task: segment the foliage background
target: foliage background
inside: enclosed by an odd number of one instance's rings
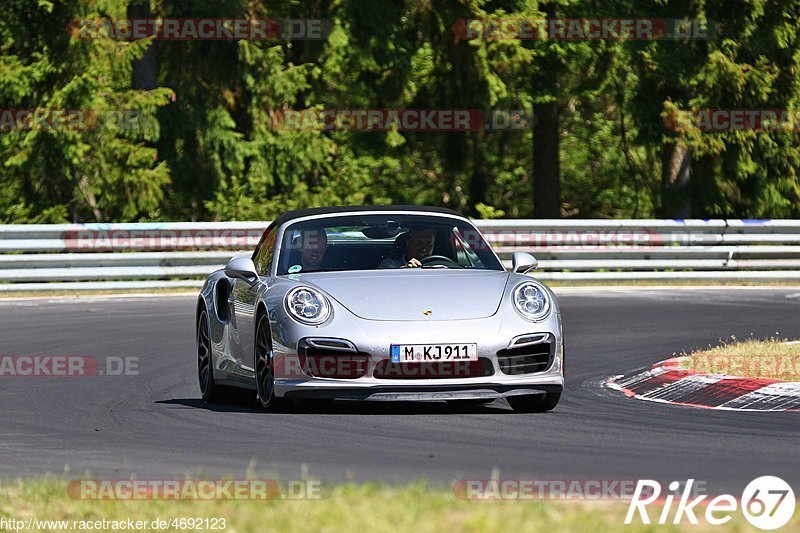
[[[269,219],[288,208],[335,204],[411,203],[449,206],[475,217],[780,217],[800,217],[800,153],[796,131],[701,132],[689,124],[676,130],[665,126],[676,111],[692,109],[796,109],[800,92],[797,73],[800,60],[800,3],[781,0],[404,0],[62,0],[3,0],[0,29],[0,109],[91,109],[135,118],[86,130],[14,130],[0,132],[0,223],[24,222]],[[287,131],[273,127],[270,112],[307,109],[492,109],[557,110],[559,122],[539,135],[557,140],[555,182],[544,179],[548,169],[534,169],[534,151],[547,149],[528,131],[425,132]],[[97,17],[120,18],[145,12],[155,17],[307,18],[328,20],[332,28],[323,40],[205,41],[130,41],[74,38],[67,29],[71,20]],[[717,24],[710,39],[633,41],[530,41],[457,38],[453,28],[459,18],[546,18],[666,18],[709,19]],[[536,196],[549,193],[561,200],[534,209]]]

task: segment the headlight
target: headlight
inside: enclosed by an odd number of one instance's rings
[[[524,282],[517,286],[513,291],[512,295],[514,307],[523,318],[533,321],[538,321],[543,319],[549,314],[551,306],[549,299],[544,289],[534,282]]]
[[[287,310],[292,317],[303,324],[316,325],[323,323],[328,319],[331,313],[331,306],[327,298],[320,292],[314,289],[307,287],[297,287],[287,293],[285,301]]]

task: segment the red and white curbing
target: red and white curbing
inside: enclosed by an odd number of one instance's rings
[[[714,374],[704,374],[680,367],[681,363],[687,357],[676,357],[656,364],[646,370],[627,375],[621,375],[610,378],[606,383],[609,388],[623,392],[627,396],[649,401],[704,408],[743,411],[800,411],[800,382],[788,382],[769,379],[746,378]]]

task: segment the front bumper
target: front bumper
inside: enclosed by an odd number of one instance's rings
[[[276,377],[276,395],[292,398],[343,399],[387,401],[417,401],[479,399],[491,400],[518,395],[531,395],[562,391],[564,384],[560,346],[559,350],[552,359],[547,370],[530,374],[508,375],[498,370],[499,362],[488,357],[494,367],[494,372],[490,375],[478,377],[438,377],[434,379],[425,379],[415,375],[413,379],[398,378],[382,379],[374,376],[374,370],[381,360],[372,362],[364,376],[352,379],[317,377],[308,376],[296,377],[299,372],[290,377]]]
[[[439,384],[427,385],[418,384],[413,387],[402,386],[346,387],[316,387],[304,383],[298,386],[286,383],[287,388],[282,396],[290,398],[359,400],[380,401],[429,401],[452,400],[483,400],[490,401],[511,396],[524,395],[533,395],[557,392],[563,391],[563,384],[513,385],[472,385],[448,386]]]
[[[480,399],[491,400],[518,395],[532,395],[559,392],[563,389],[563,349],[560,321],[556,313],[543,323],[524,322],[509,310],[486,319],[431,323],[413,322],[388,324],[375,321],[351,321],[346,330],[338,328],[296,328],[274,343],[276,367],[275,392],[278,397],[390,401],[418,401]],[[485,372],[460,377],[440,374],[428,380],[424,374],[409,379],[395,375],[389,379],[378,370],[390,362],[390,344],[438,343],[442,342],[475,342]],[[354,377],[322,377],[306,370],[307,358],[298,352],[298,346],[304,346],[306,339],[339,338],[353,347],[350,354],[365,357],[368,367],[362,374]],[[527,373],[527,366],[521,372],[509,367],[509,347],[517,338],[541,335],[550,346],[549,359],[546,365],[540,365],[535,372]]]
[[[272,317],[273,357],[277,364],[275,375],[275,394],[280,397],[373,400],[393,401],[402,400],[414,401],[480,399],[490,400],[512,396],[560,392],[564,387],[562,334],[560,312],[554,302],[553,310],[545,320],[535,323],[524,320],[509,306],[502,306],[493,316],[478,319],[441,321],[385,321],[365,320],[353,316],[343,309],[335,309],[335,319],[321,326],[303,326],[280,315]],[[475,343],[483,370],[458,374],[439,374],[429,379],[427,374],[405,377],[383,372],[391,363],[391,344],[434,344],[438,343]],[[350,355],[362,356],[369,368],[361,373],[333,378],[306,370],[307,359],[302,348],[308,339],[326,339],[340,339],[350,347]],[[530,340],[529,336],[542,336],[550,345],[549,357],[544,364],[531,364],[511,348],[521,337]]]

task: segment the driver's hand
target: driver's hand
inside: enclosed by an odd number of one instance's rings
[[[418,260],[415,258],[413,258],[410,260],[404,265],[400,268],[420,268],[423,264]]]

